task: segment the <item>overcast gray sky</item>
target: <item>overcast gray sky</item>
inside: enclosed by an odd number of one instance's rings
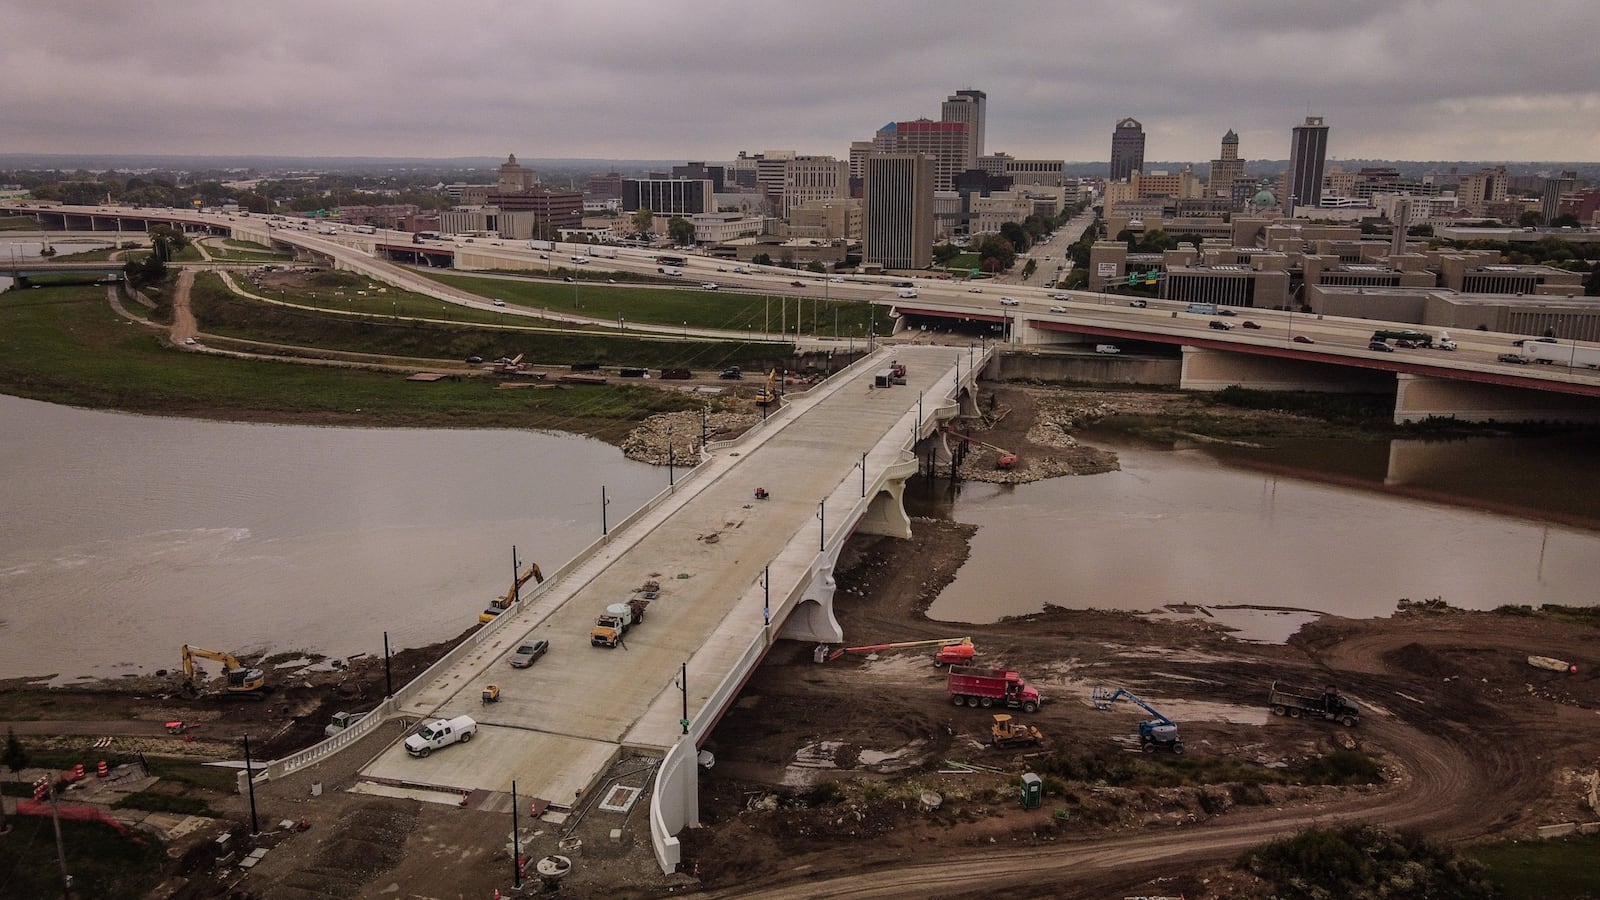
[[[726,159],[743,150],[787,149],[840,156],[887,121],[939,116],[940,101],[958,88],[988,92],[987,152],[1071,160],[1108,160],[1112,126],[1125,115],[1144,123],[1149,160],[1207,160],[1228,128],[1238,131],[1245,158],[1287,158],[1290,129],[1309,113],[1326,117],[1331,158],[1600,161],[1600,4],[1592,0],[1341,0],[1313,4],[1307,0],[1075,0],[1030,3],[867,0],[797,2],[449,0],[271,0],[212,2],[161,0],[0,0],[0,152],[428,156],[483,156]]]

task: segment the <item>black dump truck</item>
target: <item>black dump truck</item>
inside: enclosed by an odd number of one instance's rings
[[[1331,686],[1320,691],[1283,685],[1274,680],[1269,693],[1269,705],[1273,714],[1295,718],[1307,717],[1336,721],[1347,727],[1353,727],[1360,721],[1360,712],[1357,706],[1346,699]]]

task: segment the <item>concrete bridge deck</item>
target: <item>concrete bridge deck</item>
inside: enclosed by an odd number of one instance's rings
[[[969,373],[973,356],[964,349],[902,346],[881,351],[803,395],[756,436],[702,464],[709,467],[593,557],[545,591],[477,649],[407,698],[402,711],[417,716],[472,715],[481,725],[472,743],[413,760],[396,743],[366,767],[365,776],[467,790],[508,791],[514,778],[520,790],[563,805],[592,784],[623,747],[662,755],[680,740],[686,718],[708,731],[701,712],[729,676],[742,680],[752,640],[774,640],[782,623],[777,598],[810,579],[824,545],[833,550],[855,523],[847,514],[863,495],[862,460],[873,493],[888,470],[907,471],[906,453],[921,420],[919,392],[928,391],[927,413],[936,405],[931,389],[941,384],[939,403],[947,412],[958,372]],[[589,646],[588,632],[604,606],[629,598],[648,579],[661,583],[661,596],[616,650]],[[544,638],[552,644],[548,654],[529,669],[510,669],[506,657],[524,638]],[[887,389],[873,388],[874,373],[892,357],[908,364],[908,384]],[[774,607],[767,622],[759,580],[769,565]],[[491,681],[502,686],[502,699],[492,706],[481,703],[481,687]],[[687,662],[687,692],[681,692],[676,679]],[[758,485],[771,492],[767,502],[752,499]]]

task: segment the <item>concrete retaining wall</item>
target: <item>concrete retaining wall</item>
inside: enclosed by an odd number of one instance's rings
[[[1002,353],[996,356],[983,372],[983,379],[992,381],[1027,380],[1050,382],[1079,382],[1121,384],[1178,385],[1181,377],[1181,361],[1176,359],[1154,359],[1107,355],[1030,353]]]

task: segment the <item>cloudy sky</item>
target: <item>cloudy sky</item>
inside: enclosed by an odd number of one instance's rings
[[[939,116],[940,101],[957,88],[978,88],[988,93],[987,151],[1066,160],[1106,160],[1114,122],[1129,115],[1145,124],[1148,160],[1205,160],[1215,156],[1222,133],[1235,129],[1246,158],[1287,158],[1290,128],[1310,113],[1326,118],[1331,158],[1600,161],[1600,5],[1593,0],[1344,0],[1314,4],[1305,0],[1077,0],[1019,3],[806,0],[802,2],[447,0],[266,0],[195,3],[188,0],[0,0],[0,152],[461,156],[727,159],[742,150],[787,149],[840,156],[887,121]]]

